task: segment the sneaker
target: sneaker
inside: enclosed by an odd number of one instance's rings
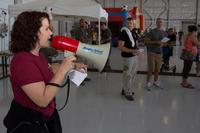
[[[122,88],[121,95],[125,95],[125,93],[124,88],[123,90]],[[136,93],[132,92],[132,96],[133,95]]]
[[[195,87],[188,83],[181,83],[182,87],[185,88],[191,89],[195,89]]]
[[[153,85],[158,88],[163,89],[160,85],[161,84],[157,81],[154,81]]]
[[[147,91],[148,91],[152,90],[150,89],[151,85],[151,82],[148,82],[146,86]]]
[[[124,95],[127,100],[132,101],[134,100],[133,95]]]

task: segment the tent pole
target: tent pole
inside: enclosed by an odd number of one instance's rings
[[[9,43],[11,39],[10,36],[11,27],[11,23],[10,20],[11,22],[11,17],[9,15],[8,20],[8,35],[7,33],[8,37],[8,41]]]
[[[98,34],[99,32],[98,37],[98,44],[100,45],[101,32],[100,27],[100,17],[98,20]]]

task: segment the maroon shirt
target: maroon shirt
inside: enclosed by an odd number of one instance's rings
[[[53,73],[48,67],[48,63],[44,56],[41,54],[38,56],[36,56],[29,52],[20,52],[16,54],[15,54],[11,62],[10,67],[10,71],[11,73],[10,78],[14,95],[14,100],[21,105],[28,108],[38,111],[42,112],[45,116],[50,117],[53,113],[55,105],[54,100],[51,101],[49,105],[45,108],[42,108],[36,105],[25,93],[22,89],[21,87],[24,85],[37,82],[44,81],[45,83],[49,82],[52,78],[53,77]],[[39,88],[34,88],[37,89],[41,89]]]

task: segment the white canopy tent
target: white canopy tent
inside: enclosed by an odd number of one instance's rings
[[[59,16],[70,17],[85,17],[98,20],[99,24],[100,25],[100,21],[107,21],[108,17],[108,13],[102,8],[100,4],[93,0],[37,0],[35,1],[22,4],[10,5],[8,7],[8,12],[10,17],[14,17],[18,16],[21,12],[31,10],[42,11],[46,8],[52,8],[52,13],[53,17]],[[99,34],[100,32],[100,26],[99,27]]]
[[[52,10],[53,15],[75,16],[79,16],[88,17],[99,19],[103,19],[107,20],[108,15],[106,11],[101,7],[101,5],[93,0],[39,0],[35,1],[22,4],[10,5],[8,6],[8,10],[9,14],[11,17],[15,17],[24,11],[31,10],[43,11],[45,7],[50,7],[54,10]]]

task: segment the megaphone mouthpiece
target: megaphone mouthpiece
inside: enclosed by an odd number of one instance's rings
[[[52,47],[59,50],[63,51],[66,50],[71,52],[76,53],[79,43],[80,42],[74,39],[63,36],[54,36],[52,39]]]

